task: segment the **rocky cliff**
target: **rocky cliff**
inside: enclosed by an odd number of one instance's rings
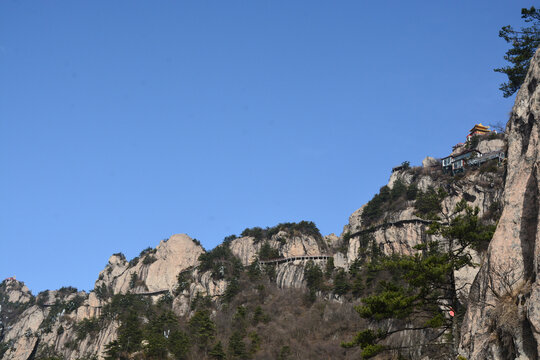
[[[539,268],[538,264],[540,244],[538,240],[539,192],[538,181],[539,177],[540,91],[537,85],[540,78],[540,53],[538,50],[531,61],[530,69],[523,85],[518,93],[506,131],[508,135],[508,158],[506,182],[503,199],[503,211],[495,233],[488,250],[486,259],[475,280],[470,293],[470,303],[462,331],[462,352],[471,359],[537,359],[539,355],[540,337],[540,285],[537,277]]]

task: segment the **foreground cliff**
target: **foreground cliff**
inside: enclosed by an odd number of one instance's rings
[[[540,90],[537,85],[540,78],[540,54],[538,50],[531,62],[530,69],[523,85],[517,95],[510,120],[507,125],[508,143],[508,167],[503,199],[504,209],[492,241],[490,243],[486,260],[474,282],[470,296],[470,304],[463,328],[462,341],[463,352],[472,359],[537,359],[539,355],[540,337],[540,285],[538,281],[540,243],[538,222],[539,210],[539,174],[540,156],[539,152],[540,116]]]

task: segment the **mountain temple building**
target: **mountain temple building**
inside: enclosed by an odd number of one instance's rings
[[[481,124],[476,124],[470,131],[466,138],[468,142],[473,136],[480,136],[489,134],[493,131],[489,130],[489,126],[485,126],[480,123]]]

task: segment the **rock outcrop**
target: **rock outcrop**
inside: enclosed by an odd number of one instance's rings
[[[111,256],[105,269],[100,273],[95,285],[96,290],[104,286],[114,294],[131,292],[140,293],[149,293],[167,290],[172,292],[176,288],[178,272],[197,265],[199,255],[203,253],[204,249],[185,234],[177,234],[172,236],[167,240],[163,240],[156,248],[150,250],[128,263],[123,255],[117,254]]]
[[[503,211],[493,238],[489,246],[487,258],[471,288],[469,305],[462,331],[462,351],[470,359],[537,359],[540,351],[540,284],[538,280],[540,242],[538,220],[539,214],[540,142],[540,89],[537,85],[540,80],[540,51],[537,51],[531,62],[530,68],[524,83],[519,90],[506,131],[508,139],[507,173],[503,199]]]
[[[282,257],[286,258],[298,256],[307,256],[324,255],[327,247],[323,245],[322,240],[317,239],[313,236],[303,234],[291,235],[285,231],[281,231],[276,234],[266,241],[271,247],[278,250]],[[258,254],[264,242],[248,236],[239,238],[232,241],[229,246],[233,254],[241,260],[243,265],[247,266],[258,258]]]

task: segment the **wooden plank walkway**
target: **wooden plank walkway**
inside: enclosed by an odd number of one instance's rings
[[[259,261],[260,264],[278,264],[299,260],[326,260],[332,257],[333,256],[323,255],[316,255],[312,256],[299,256],[284,258],[265,260]]]

